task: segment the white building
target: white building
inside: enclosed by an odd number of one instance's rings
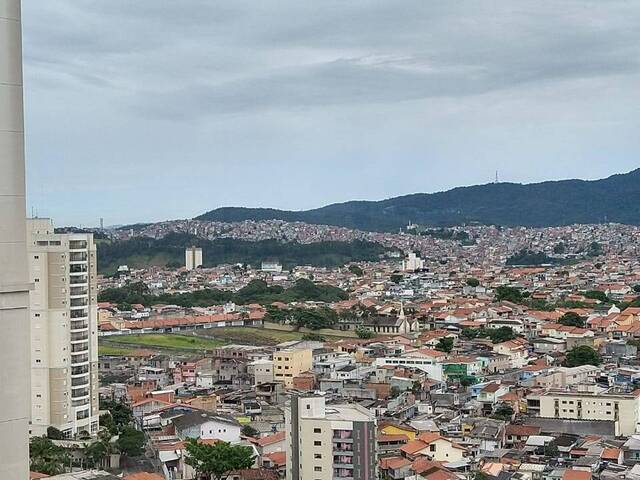
[[[281,273],[283,269],[282,265],[277,261],[273,260],[266,260],[268,261],[263,261],[261,264],[261,271],[266,272],[277,273]]]
[[[185,249],[185,268],[190,271],[202,266],[203,262],[202,249],[194,246]]]
[[[287,464],[286,478],[292,480],[336,479],[347,478],[355,480],[369,480],[377,478],[376,423],[375,416],[365,408],[355,404],[326,405],[325,396],[316,394],[300,395],[291,395],[291,404],[285,409],[287,444],[286,458]]]
[[[402,266],[403,271],[412,272],[418,271],[424,269],[424,261],[422,258],[418,257],[416,253],[410,252],[407,256],[403,261]]]
[[[28,247],[30,280],[35,285],[30,295],[31,340],[31,435],[46,434],[47,427],[52,426],[62,431],[66,438],[72,438],[82,432],[97,435],[99,413],[98,398],[97,298],[96,273],[96,250],[92,234],[55,234],[50,219],[29,219],[28,224]]]

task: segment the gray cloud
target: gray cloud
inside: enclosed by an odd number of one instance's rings
[[[23,0],[25,75],[31,203],[41,205],[66,221],[91,221],[101,213],[116,222],[192,215],[223,204],[265,205],[290,208],[304,208],[352,198],[375,198],[486,181],[497,167],[516,182],[558,177],[593,177],[636,166],[638,142],[632,132],[640,117],[637,112],[640,47],[640,7],[628,1],[452,2],[409,0],[394,2],[367,0],[310,2],[289,0],[257,2],[250,1],[64,0]],[[55,187],[69,178],[90,183],[94,171],[100,171],[101,206],[86,205],[80,214],[70,209],[69,193]],[[192,181],[195,187],[186,191],[176,188],[175,181]],[[334,164],[344,169],[344,177],[327,167]],[[136,200],[139,211],[120,208]],[[186,174],[184,167],[199,172],[195,178]],[[47,165],[56,157],[58,169]]]

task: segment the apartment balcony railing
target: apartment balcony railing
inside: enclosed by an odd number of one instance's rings
[[[73,342],[86,341],[88,340],[89,336],[88,332],[75,332],[70,334],[70,340],[73,344]]]
[[[87,296],[89,292],[87,288],[83,286],[81,287],[76,287],[72,286],[69,293],[71,298]]]
[[[81,375],[85,376],[89,374],[89,368],[88,364],[83,366],[76,367],[72,367],[71,371],[71,375],[72,377],[76,376]]]
[[[81,420],[89,418],[90,414],[88,409],[86,410],[84,410],[77,412],[76,417],[77,420]]]
[[[85,264],[71,264],[69,270],[71,274],[74,274],[87,273],[88,271],[88,266]]]
[[[72,354],[76,354],[81,353],[88,352],[89,348],[89,346],[88,342],[82,342],[84,343],[72,344],[71,345],[71,350]]]
[[[87,405],[90,403],[90,397],[91,396],[87,395],[85,397],[78,399],[76,399],[72,400],[72,404],[71,402],[72,407],[79,407]]]
[[[87,241],[83,240],[71,240],[69,244],[69,248],[72,250],[77,250],[86,249],[87,247]]]
[[[72,321],[71,324],[70,329],[72,333],[75,332],[86,330],[88,329],[88,322],[84,321]]]
[[[88,281],[86,275],[81,276],[75,275],[77,276],[72,276],[69,281],[70,286],[71,285],[76,285],[87,284]]]
[[[90,392],[88,388],[83,388],[85,389],[73,389],[71,395],[72,399],[78,399],[84,397],[90,396]]]
[[[89,362],[89,358],[88,354],[79,354],[81,355],[72,354],[71,357],[71,364],[74,365],[80,364],[87,363]]]
[[[88,318],[88,312],[85,308],[80,310],[72,310],[70,313],[71,318],[74,319],[84,319]]]
[[[69,261],[72,262],[86,262],[88,258],[88,256],[86,252],[71,252],[69,256]]]
[[[84,376],[86,377],[73,378],[71,379],[71,383],[72,387],[77,387],[88,386],[90,382],[90,380],[88,376]]]
[[[70,301],[70,306],[71,308],[80,307],[84,307],[88,306],[88,299],[86,298],[71,298]]]

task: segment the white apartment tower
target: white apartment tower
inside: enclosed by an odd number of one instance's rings
[[[407,257],[403,260],[402,267],[403,271],[413,272],[424,269],[424,261],[422,258],[418,257],[416,253],[410,252]]]
[[[190,271],[202,266],[203,265],[202,254],[202,249],[194,246],[185,249],[185,264],[186,270]]]
[[[26,231],[24,139],[20,0],[0,0],[0,326],[2,330],[0,343],[0,479],[5,480],[24,480],[29,474],[28,432],[29,410],[29,332],[28,313],[29,291],[25,235]]]
[[[326,404],[324,395],[316,394],[292,394],[289,407],[285,409],[287,444],[287,465],[286,478],[290,480],[377,480],[376,424],[375,417],[365,408],[356,404]]]
[[[28,251],[30,279],[34,286],[30,294],[31,348],[31,435],[43,435],[50,425],[61,430],[68,439],[84,434],[97,435],[99,414],[98,397],[97,304],[96,271],[96,250],[92,234],[55,234],[50,219],[29,219],[28,224]]]

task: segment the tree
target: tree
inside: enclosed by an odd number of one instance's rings
[[[399,284],[403,277],[401,274],[392,274],[390,278],[391,282],[396,283],[394,284]]]
[[[224,442],[218,442],[212,445],[199,443],[197,439],[188,439],[186,446],[187,454],[186,463],[193,467],[198,476],[206,475],[211,478],[218,480],[224,479],[230,471],[241,469],[250,468],[254,462],[254,457],[252,448],[247,446],[239,445],[234,445]]]
[[[120,434],[116,444],[120,451],[127,456],[134,457],[142,455],[145,441],[144,433],[131,427],[125,426]]]
[[[523,299],[522,294],[520,290],[514,287],[506,286],[498,286],[496,290],[495,300],[498,302],[503,301],[509,301],[513,303],[521,303]]]
[[[594,299],[599,301],[603,303],[608,303],[611,301],[610,300],[605,293],[605,292],[598,290],[590,290],[586,292],[585,291],[584,296],[587,298]]]
[[[477,471],[473,473],[473,480],[489,480],[490,478],[488,474],[484,472],[480,471]]]
[[[454,339],[450,337],[446,337],[439,339],[439,340],[435,348],[437,350],[442,352],[449,353],[452,351],[454,344]]]
[[[374,332],[366,328],[362,327],[358,326],[355,331],[358,337],[362,339],[369,339],[373,337],[374,336]]]
[[[505,326],[495,329],[488,329],[488,335],[493,343],[501,343],[506,341],[515,339],[516,336],[511,327]]]
[[[33,437],[30,441],[29,447],[30,455],[30,470],[50,475],[57,475],[65,472],[65,465],[69,463],[69,455],[65,449],[54,444],[52,440],[45,437]]]
[[[243,426],[241,430],[241,434],[244,436],[251,437],[257,437],[259,434],[258,430],[248,424]]]
[[[49,426],[47,429],[47,438],[54,440],[62,440],[64,437],[63,432],[56,428],[57,427]]]
[[[131,409],[125,404],[117,401],[106,400],[101,402],[100,409],[106,410],[110,413],[100,416],[100,425],[106,427],[112,435],[116,435],[127,426],[131,425],[133,421],[133,414]]]
[[[109,452],[109,445],[103,441],[97,441],[87,446],[84,453],[87,459],[92,467],[99,467],[103,461],[107,456]]]
[[[554,254],[564,254],[566,250],[566,247],[564,243],[562,241],[554,246],[553,251]]]
[[[633,288],[634,292],[639,293],[640,293],[640,283],[638,284],[634,284],[632,288]]]
[[[475,288],[475,287],[479,286],[480,283],[479,280],[476,278],[471,277],[466,280],[466,284],[471,287]]]
[[[601,355],[594,349],[587,345],[583,345],[575,347],[568,352],[564,364],[568,367],[573,367],[585,365],[590,365],[597,366],[601,364],[602,360]]]
[[[554,458],[558,457],[560,453],[557,444],[553,441],[551,441],[544,446],[544,455],[548,457]]]
[[[500,403],[496,408],[494,412],[494,416],[500,419],[505,420],[510,420],[515,412],[511,406],[511,405],[504,403]]]
[[[364,273],[363,269],[357,265],[353,264],[348,267],[348,270],[355,275],[359,277],[362,277]]]
[[[561,316],[558,322],[563,325],[568,326],[580,327],[584,327],[585,323],[584,319],[574,312],[570,311]]]
[[[465,388],[475,384],[477,381],[476,377],[472,376],[464,376],[460,378],[460,385]]]

